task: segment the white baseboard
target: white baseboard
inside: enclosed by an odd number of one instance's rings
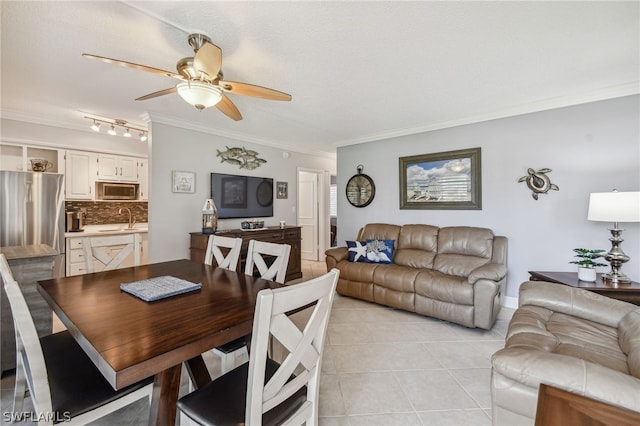
[[[513,309],[517,309],[518,307],[518,298],[514,297],[504,296],[503,298],[503,302],[502,306]]]

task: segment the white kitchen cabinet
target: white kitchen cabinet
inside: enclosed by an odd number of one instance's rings
[[[70,276],[86,274],[86,270],[84,257],[83,244],[82,240],[83,236],[77,237],[66,237],[66,276]],[[147,264],[149,259],[148,250],[148,233],[144,232],[140,234],[140,246],[136,249],[140,251],[140,256],[141,264]],[[126,246],[118,243],[104,248],[114,256]],[[133,266],[134,253],[130,253],[120,266],[123,268]],[[104,266],[102,263],[94,259],[94,268],[95,272],[101,271]],[[103,238],[107,238],[110,236],[105,234]],[[122,236],[122,231],[117,234]]]
[[[149,172],[148,167],[148,159],[137,159],[138,166],[137,167],[138,172],[139,192],[139,200],[148,200],[148,192],[149,188],[148,183],[148,176]]]
[[[117,181],[132,182],[138,182],[138,176],[137,163],[139,159],[135,157],[131,157],[108,154],[98,154],[98,179],[101,180]]]
[[[65,174],[64,159],[64,151],[52,148],[37,146],[5,144],[0,144],[0,170],[19,171],[32,171],[32,167],[31,160],[45,160],[49,165],[46,172]]]
[[[97,158],[97,153],[82,151],[66,151],[65,199],[82,200],[90,200],[94,198]]]

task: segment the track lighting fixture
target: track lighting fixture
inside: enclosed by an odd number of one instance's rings
[[[100,127],[103,122],[109,126],[107,133],[112,136],[118,135],[116,128],[119,127],[125,131],[120,135],[129,139],[132,135],[130,130],[135,130],[139,132],[139,138],[141,142],[147,141],[147,135],[148,131],[144,128],[133,125],[124,120],[118,119],[98,118],[85,116],[84,118],[91,120],[92,123],[90,127],[94,132],[100,132]]]

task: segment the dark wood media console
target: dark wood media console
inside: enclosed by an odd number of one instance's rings
[[[234,238],[242,238],[243,241],[238,271],[243,271],[249,242],[251,239],[281,244],[289,244],[291,248],[286,277],[286,281],[302,278],[301,257],[301,227],[295,226],[285,226],[284,228],[276,227],[269,227],[253,230],[246,230],[238,229],[217,231],[216,235]],[[198,232],[190,233],[190,252],[191,260],[200,262],[204,262],[204,259],[209,235]]]

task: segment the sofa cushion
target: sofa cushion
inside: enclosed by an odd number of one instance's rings
[[[627,362],[630,374],[640,379],[640,308],[629,313],[622,318],[618,327],[618,332],[619,344],[622,350],[627,356]]]
[[[415,279],[415,293],[436,300],[452,303],[466,305],[473,305],[474,299],[474,292],[473,286],[469,284],[466,278],[457,276],[444,274],[437,271],[428,270],[420,270]]]
[[[505,348],[521,348],[577,358],[628,374],[627,357],[622,351],[618,343],[617,330],[612,327],[581,318],[557,312],[539,306],[523,305],[515,312],[510,323]]]
[[[389,264],[385,265],[381,265],[375,269],[373,276],[373,282],[375,285],[399,291],[414,293],[415,289],[414,284],[416,276],[420,273],[419,269],[393,264]]]
[[[393,240],[397,241],[398,239],[401,227],[397,225],[386,224],[376,223],[368,224],[360,230],[357,239],[360,240],[376,239],[383,240]]]
[[[367,259],[366,252],[367,251],[366,246],[367,245],[366,241],[346,241],[348,251],[348,262],[366,262]]]
[[[439,228],[434,226],[414,224],[412,225],[404,225],[400,231],[399,239],[397,242],[397,248],[394,257],[394,263],[401,265],[417,268],[433,268],[433,263],[437,248],[437,240]]]
[[[463,277],[468,277],[474,269],[490,262],[492,256],[493,242],[494,237],[493,233],[490,229],[473,227],[446,227],[440,229],[438,236],[438,253],[435,258],[433,268],[445,274]]]

